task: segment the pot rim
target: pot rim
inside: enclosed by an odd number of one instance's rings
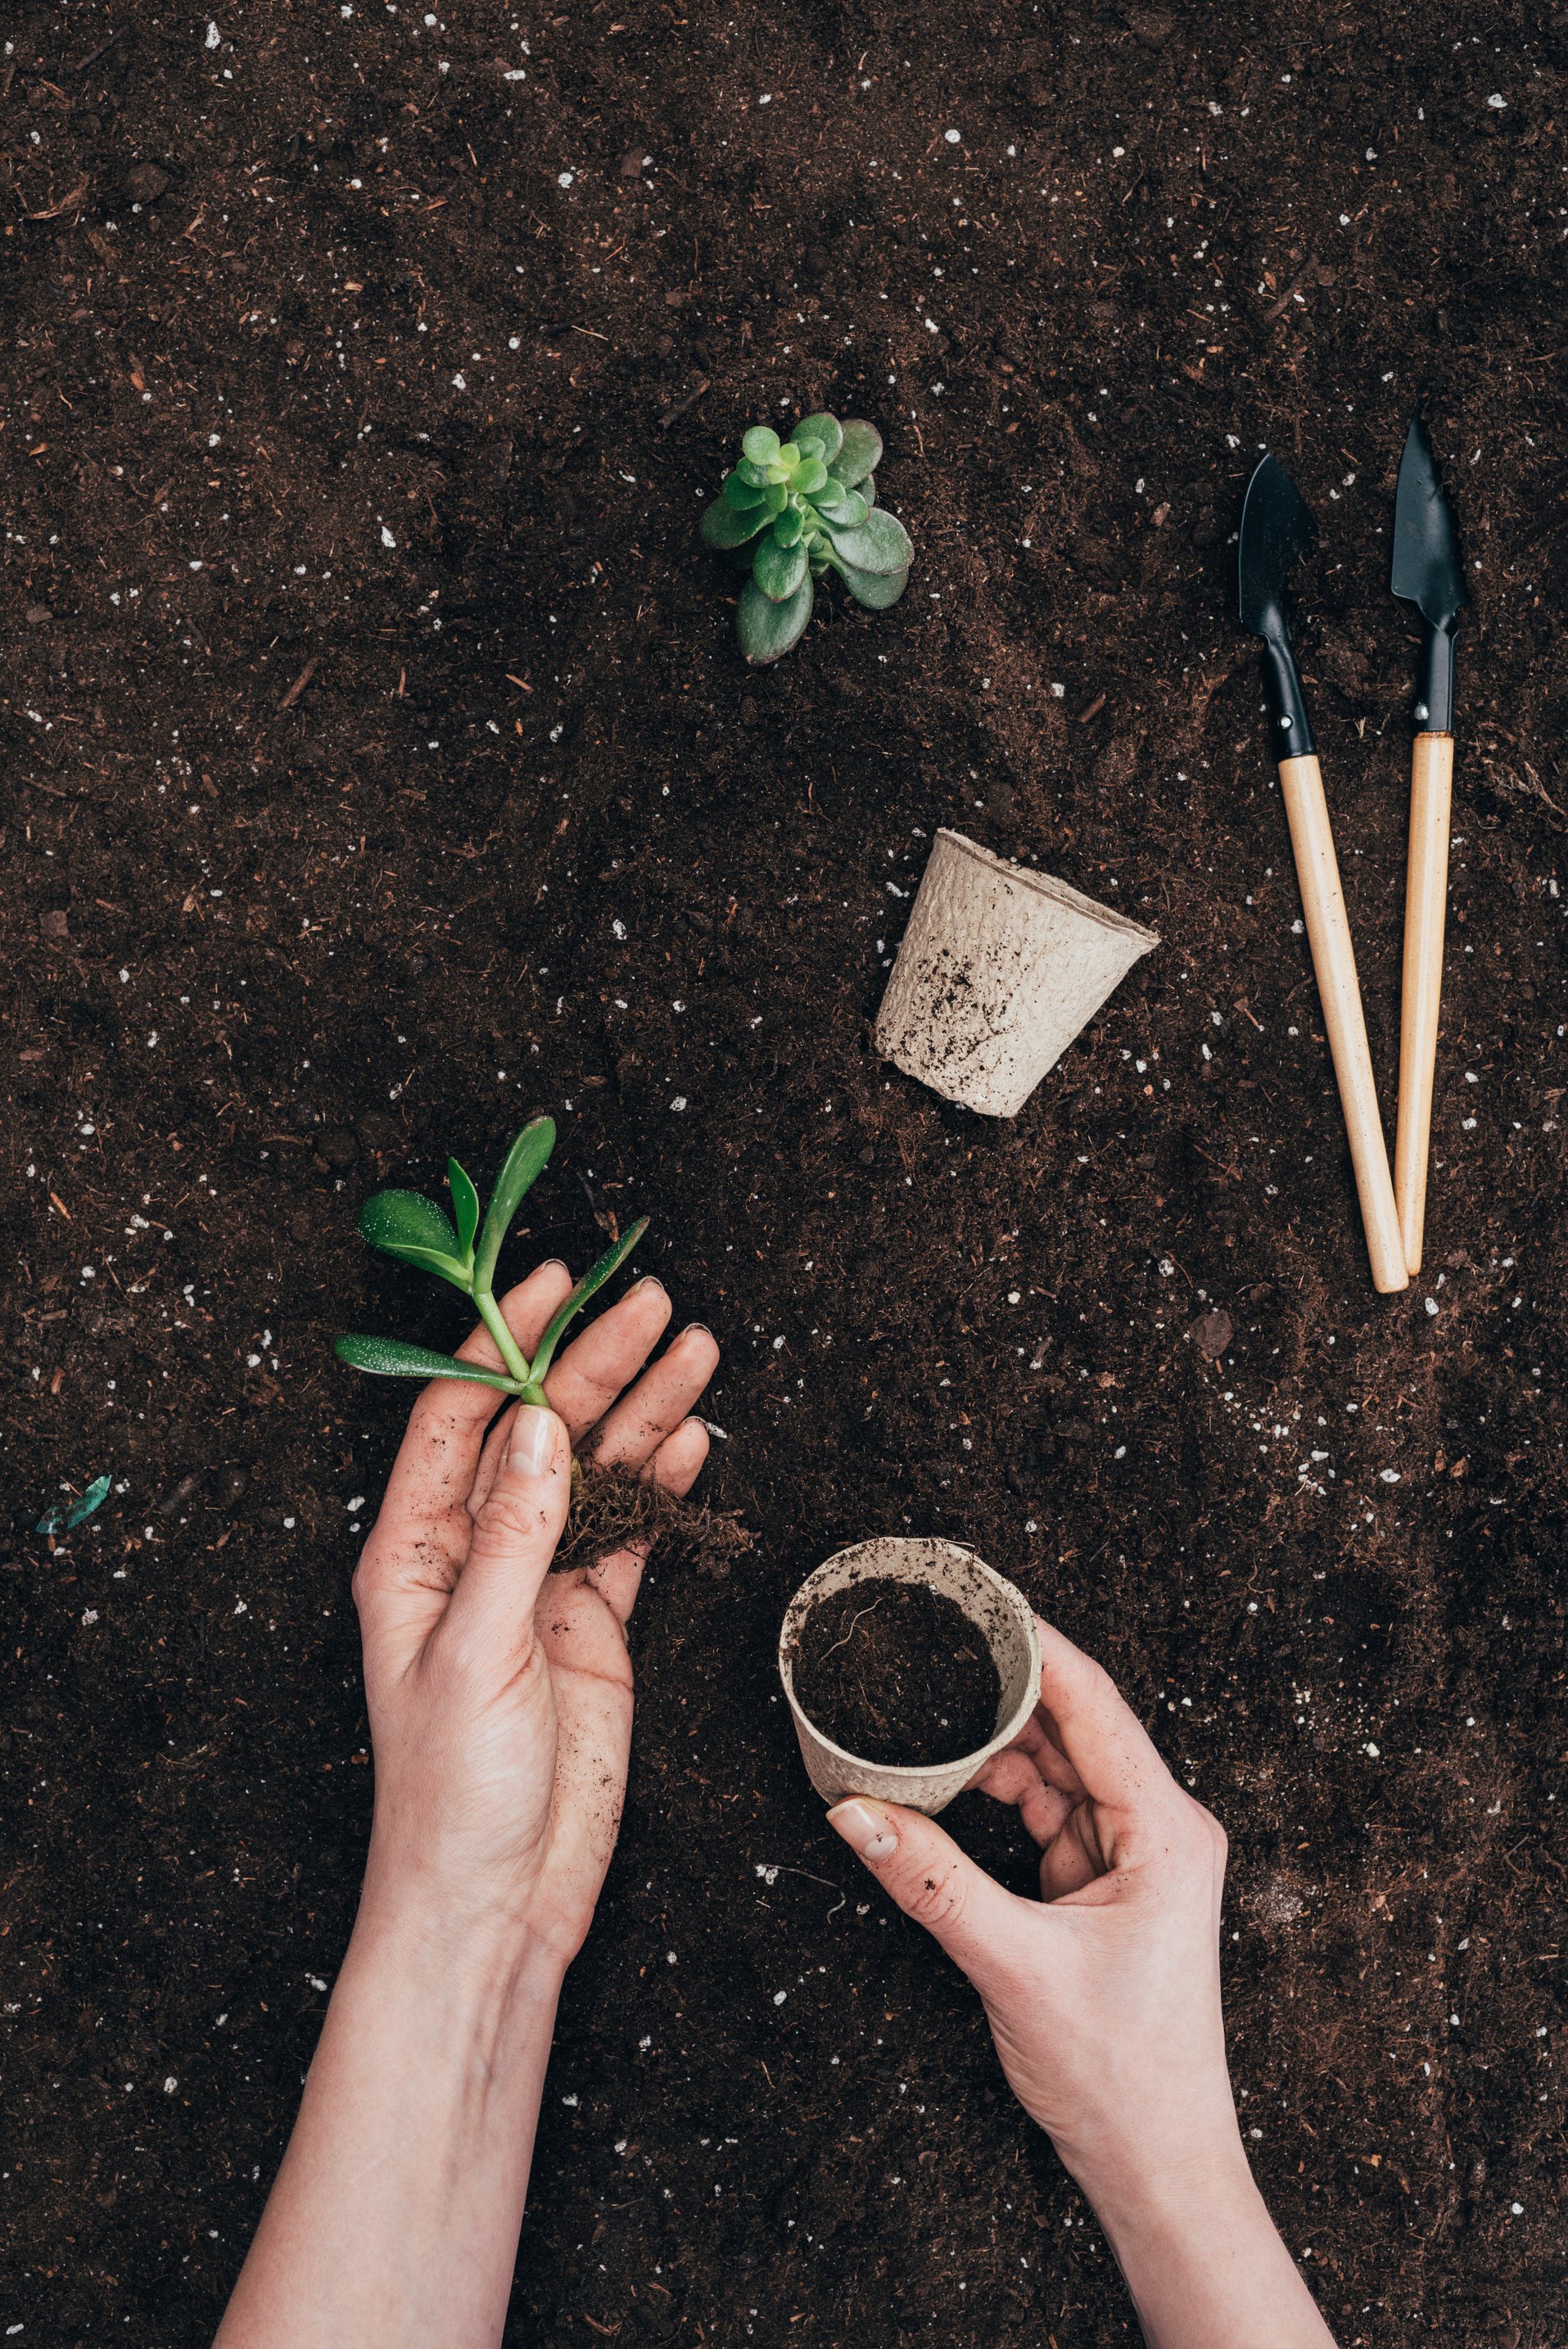
[[[934,839],[946,843],[985,869],[1038,895],[1066,906],[1101,927],[1145,940],[1149,947],[1161,943],[1158,934],[1123,912],[1088,895],[1049,873],[1005,858],[950,827],[939,827]]]
[[[777,1661],[788,1703],[828,1754],[860,1770],[875,1769],[881,1776],[928,1785],[934,1775],[965,1771],[971,1780],[986,1763],[1015,1742],[1040,1702],[1040,1657],[1038,1631],[1033,1609],[1018,1587],[990,1566],[970,1545],[944,1537],[876,1536],[831,1554],[818,1564],[797,1588],[786,1607],[779,1636]],[[794,1691],[792,1656],[787,1648],[794,1627],[805,1619],[815,1600],[809,1594],[815,1582],[832,1567],[860,1550],[879,1548],[890,1541],[910,1541],[959,1553],[997,1593],[1024,1629],[1034,1670],[1017,1705],[983,1744],[944,1764],[876,1764],[831,1740],[801,1702]]]

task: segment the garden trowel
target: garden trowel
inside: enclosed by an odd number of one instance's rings
[[[1393,540],[1392,592],[1418,608],[1426,626],[1414,714],[1417,728],[1413,745],[1395,1184],[1407,1268],[1413,1276],[1421,1266],[1432,1096],[1440,1001],[1451,809],[1454,636],[1459,616],[1469,601],[1452,513],[1438,479],[1430,442],[1419,416],[1413,416],[1408,429],[1398,478]]]
[[[1283,590],[1287,572],[1313,545],[1312,517],[1293,483],[1272,454],[1261,460],[1249,483],[1241,523],[1239,562],[1240,615],[1242,626],[1263,640],[1271,740],[1285,805],[1311,950],[1345,1124],[1376,1288],[1386,1294],[1407,1287],[1408,1274],[1380,1115],[1351,937],[1324,788],[1284,611]]]

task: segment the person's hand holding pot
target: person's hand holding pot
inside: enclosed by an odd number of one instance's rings
[[[1009,2083],[1090,2199],[1122,2265],[1149,2339],[1165,2349],[1324,2343],[1326,2332],[1255,2190],[1240,2135],[1225,2056],[1218,1940],[1227,1841],[1216,1819],[1176,1784],[1148,1736],[1101,1667],[1043,1621],[1041,1703],[1020,1742],[988,1765],[978,1785],[1015,1807],[1040,1849],[1041,1901],[1016,1898],[979,1868],[933,1819],[884,1802],[854,1796],[829,1812],[831,1823],[903,1910],[928,1929],[980,1992]]]

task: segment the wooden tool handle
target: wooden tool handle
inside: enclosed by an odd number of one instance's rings
[[[1311,950],[1345,1123],[1375,1286],[1379,1292],[1392,1293],[1408,1286],[1404,1247],[1381,1122],[1352,943],[1318,760],[1312,754],[1282,761],[1279,768]]]
[[[1422,1262],[1431,1109],[1439,1015],[1449,847],[1453,740],[1449,733],[1423,732],[1416,737],[1413,748],[1395,1182],[1407,1269],[1414,1276]]]

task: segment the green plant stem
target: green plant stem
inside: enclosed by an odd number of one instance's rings
[[[491,1291],[475,1288],[473,1300],[487,1329],[493,1340],[510,1374],[525,1392],[533,1382],[531,1367],[510,1331]],[[536,1396],[528,1394],[526,1400],[544,1402],[542,1392]]]

